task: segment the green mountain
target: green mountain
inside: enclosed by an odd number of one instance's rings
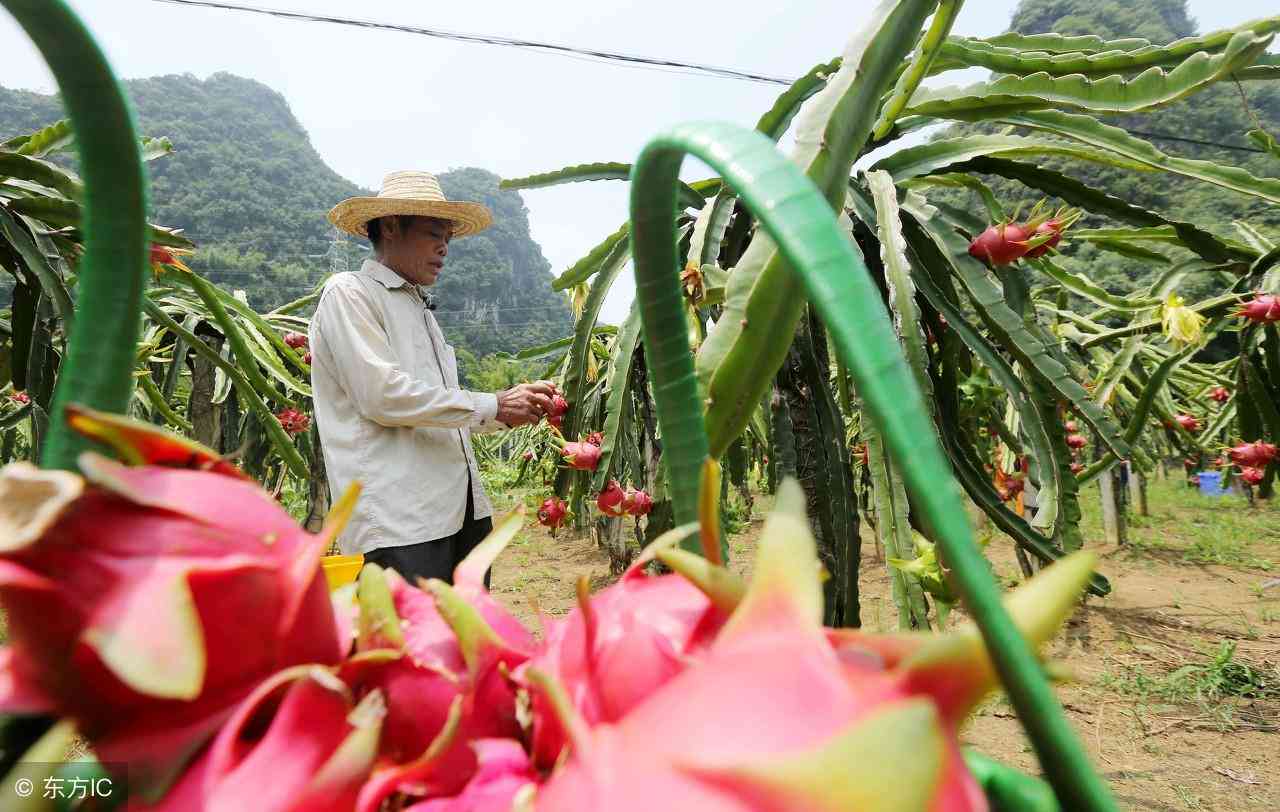
[[[1105,121],[1142,135],[1169,154],[1241,167],[1258,176],[1280,176],[1280,162],[1248,140],[1245,133],[1261,126],[1273,134],[1280,134],[1280,82],[1223,83],[1190,98],[1147,115],[1111,117]],[[1171,175],[1144,173],[1063,158],[1045,158],[1040,163],[1141,206],[1177,219],[1194,222],[1226,238],[1241,239],[1233,223],[1242,222],[1280,240],[1280,208],[1258,199]],[[1199,33],[1184,0],[1023,0],[1013,14],[1010,31],[1023,34],[1055,32],[1067,35],[1096,35],[1108,39],[1140,37],[1162,44]],[[1166,266],[1102,252],[1087,244],[1068,247],[1069,264],[1114,292],[1126,293],[1147,283]],[[1038,198],[1023,186],[997,178],[987,179],[1004,201],[1029,208]],[[1197,299],[1218,288],[1222,281],[1209,277],[1188,280],[1179,292],[1188,299]],[[968,201],[975,211],[983,210],[976,198]],[[951,130],[973,130],[962,126]]]
[[[324,215],[339,199],[369,193],[328,168],[282,95],[259,82],[220,72],[203,81],[191,75],[170,75],[125,82],[144,134],[170,137],[175,154],[152,164],[152,221],[184,229],[200,248],[190,265],[227,289],[243,290],[254,307],[264,310],[305,295],[334,268],[355,267],[368,250],[364,240],[338,242]],[[485,202],[495,213],[495,227],[451,245],[447,272],[436,289],[439,317],[452,341],[477,358],[500,350],[509,352],[562,337],[572,331],[572,318],[565,297],[551,290],[550,266],[530,236],[527,211],[518,193],[497,189],[498,177],[482,169],[464,168],[440,174],[446,196]],[[65,116],[56,96],[0,88],[0,140],[37,129]]]

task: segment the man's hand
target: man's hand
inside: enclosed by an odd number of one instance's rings
[[[498,407],[496,420],[512,428],[537,422],[552,409],[552,396],[556,393],[555,385],[548,381],[538,381],[533,383],[519,384],[509,389],[497,393]]]

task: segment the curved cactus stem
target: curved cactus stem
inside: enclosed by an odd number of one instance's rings
[[[1091,766],[1048,683],[1034,653],[1000,603],[1000,592],[972,535],[963,502],[920,391],[903,356],[876,286],[840,229],[822,193],[761,134],[722,123],[693,123],[672,128],[649,142],[632,168],[632,245],[645,344],[665,446],[664,456],[677,524],[696,520],[698,484],[709,447],[686,331],[679,328],[683,317],[677,246],[674,235],[679,168],[686,154],[693,154],[717,170],[759,220],[803,282],[808,299],[827,324],[838,356],[847,366],[868,411],[883,431],[885,442],[951,570],[959,593],[986,640],[998,673],[1036,749],[1040,761],[1064,805],[1078,810],[1112,810],[1116,808],[1107,788]]]
[[[44,467],[73,469],[79,454],[91,447],[88,441],[69,429],[62,415],[70,398],[91,408],[120,414],[126,410],[133,387],[131,372],[140,325],[141,302],[147,267],[146,176],[131,109],[102,51],[65,0],[0,0],[41,52],[58,83],[62,101],[68,111],[76,137],[85,188],[82,226],[85,251],[79,266],[77,317],[54,394],[49,437],[40,460]]]

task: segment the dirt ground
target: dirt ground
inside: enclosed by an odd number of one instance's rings
[[[1103,555],[1101,570],[1114,585],[1111,597],[1089,599],[1047,653],[1075,676],[1059,690],[1070,719],[1125,810],[1280,810],[1280,581],[1280,529],[1280,505],[1251,510],[1238,495],[1215,501],[1190,493],[1171,481],[1151,485],[1149,517],[1133,516],[1127,547],[1101,544],[1102,533],[1089,509],[1097,501],[1096,489],[1084,493],[1088,545]],[[537,612],[559,615],[573,608],[576,579],[586,574],[594,591],[611,582],[607,559],[588,536],[561,531],[556,539],[539,526],[523,534],[494,565],[493,593],[534,628]],[[1038,773],[1037,763],[1006,700],[996,695],[981,708],[963,732],[964,741],[1017,768]],[[861,588],[864,627],[888,631],[896,622],[887,572],[868,532],[863,534]],[[735,570],[747,571],[768,501],[758,498],[749,524],[730,541]],[[998,575],[1010,585],[1021,576],[1009,542],[1000,537],[987,549]],[[1235,647],[1229,660],[1214,660],[1224,645]],[[1231,690],[1244,673],[1251,688]],[[950,623],[963,619],[958,609]]]

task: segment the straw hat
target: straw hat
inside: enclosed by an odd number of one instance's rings
[[[376,197],[356,197],[342,201],[329,212],[328,219],[335,226],[350,234],[367,237],[367,224],[370,220],[393,215],[408,215],[443,219],[454,222],[453,238],[474,234],[487,228],[492,222],[491,212],[482,204],[447,200],[436,177],[431,173],[416,171],[402,171],[388,174],[384,179],[381,191]]]

